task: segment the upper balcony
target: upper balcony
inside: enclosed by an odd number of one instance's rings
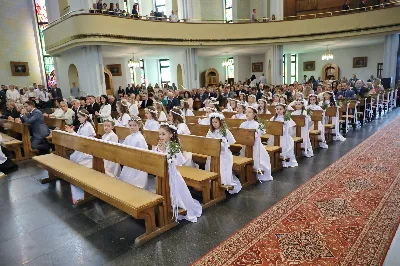
[[[365,11],[357,10],[345,13],[341,11],[322,14],[321,13],[293,18],[286,18],[280,21],[269,21],[257,23],[229,23],[203,22],[199,23],[191,22],[178,22],[156,21],[107,15],[99,13],[71,12],[48,26],[44,33],[47,53],[53,55],[76,46],[89,45],[149,44],[154,45],[163,45],[189,47],[239,45],[272,44],[279,44],[302,41],[325,40],[341,38],[348,38],[376,34],[386,34],[400,31],[400,7],[397,3],[387,8],[373,9],[372,7]]]

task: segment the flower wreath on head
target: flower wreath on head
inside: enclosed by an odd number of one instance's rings
[[[249,108],[250,108],[254,110],[257,115],[258,113],[258,111],[256,107],[250,105],[246,107]]]
[[[209,116],[209,118],[219,118],[220,120],[224,120],[225,118],[223,114],[214,112],[215,113],[211,113]]]
[[[79,114],[86,117],[89,117],[89,115],[85,113],[80,110],[81,111],[78,111]]]
[[[125,101],[121,101],[121,105],[125,107],[128,107],[128,103]]]
[[[210,109],[210,110],[215,112],[216,110],[216,108],[211,107],[207,106],[209,107],[205,107],[205,109]]]
[[[145,111],[147,111],[154,114],[158,115],[158,111],[157,110],[153,110],[146,108],[145,107]]]
[[[181,146],[179,142],[180,141],[170,141],[168,142],[167,151],[168,155],[167,159],[168,163],[172,163],[172,162],[176,161],[177,156],[175,155],[181,151]],[[177,135],[177,127],[171,123],[166,122],[162,122],[161,121],[160,126],[165,126],[169,127],[172,131],[173,135]]]
[[[136,116],[133,115],[133,117],[132,115],[130,121],[141,122],[142,122],[142,119],[140,117]]]
[[[181,114],[175,111],[176,110],[175,107],[174,108],[170,110],[170,112],[179,116],[185,120],[185,116],[181,113]]]
[[[268,103],[267,99],[263,98],[261,98],[257,101],[260,102],[265,102],[267,105]]]

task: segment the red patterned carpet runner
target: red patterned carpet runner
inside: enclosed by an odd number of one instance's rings
[[[400,117],[370,137],[344,156],[248,224],[192,265],[198,266],[203,265],[305,265],[309,266],[322,265],[381,265],[399,224],[400,206]]]

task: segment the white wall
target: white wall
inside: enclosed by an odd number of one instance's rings
[[[145,68],[146,84],[151,83],[153,87],[157,82],[160,86],[160,83],[161,79],[159,74],[160,70],[159,61],[158,59],[145,59],[144,62]]]
[[[251,74],[251,56],[235,56],[234,59],[234,67],[235,79],[234,77],[235,82],[242,81],[242,83],[245,79],[246,78],[250,78]]]
[[[377,64],[383,62],[383,44],[378,45],[358,47],[332,50],[335,59],[327,61],[322,61],[321,58],[323,52],[307,53],[298,55],[298,79],[302,78],[304,74],[309,77],[313,74],[317,79],[318,75],[322,77],[322,69],[325,64],[329,63],[333,63],[337,64],[340,70],[340,77],[345,76],[348,78],[350,78],[352,74],[356,74],[358,78],[366,80],[372,75],[376,76],[377,68]],[[367,67],[363,68],[353,68],[353,57],[363,57],[368,56],[368,62]],[[303,62],[307,61],[315,61],[315,71],[303,71]]]
[[[0,10],[0,48],[0,84],[9,84],[13,83],[20,86],[30,86],[34,82],[41,84],[45,81],[41,64],[42,61],[37,36],[35,31],[36,27],[36,18],[34,15],[33,2],[30,0],[22,0],[18,1],[2,1],[2,7]],[[10,65],[10,61],[15,61],[28,62],[30,72],[30,76],[12,76]]]
[[[119,86],[122,86],[122,88],[125,88],[127,84],[130,84],[130,74],[128,64],[129,58],[105,58],[103,59],[104,67],[107,67],[107,65],[117,64],[121,64],[122,76],[113,76],[112,78],[114,90],[115,92],[118,90]]]
[[[206,70],[210,68],[214,68],[218,71],[219,75],[219,81],[224,82],[226,79],[226,71],[225,67],[222,66],[222,62],[223,62],[225,58],[211,57],[199,57],[199,62],[198,67],[199,75],[203,75],[203,72],[208,71]],[[200,80],[204,80],[204,77],[201,77]]]
[[[201,8],[201,19],[204,20],[224,20],[224,15],[225,11],[224,6],[224,1],[218,0],[197,0],[200,4]]]
[[[250,78],[253,74],[255,75],[257,79],[264,73],[266,77],[268,76],[266,72],[267,72],[267,66],[265,60],[265,55],[263,54],[259,54],[261,55],[255,55],[251,56],[251,62],[249,68],[251,73],[249,74],[251,75],[246,78]],[[259,63],[257,62],[262,62],[263,64],[263,72],[252,72],[252,63]],[[271,82],[269,81],[267,80],[267,82]]]
[[[60,54],[56,59],[56,70],[58,82],[58,87],[61,88],[64,98],[70,96],[70,85],[68,77],[68,70],[70,65],[74,64],[78,71],[80,88],[85,94],[99,95],[104,94],[106,91],[104,80],[104,67],[101,47],[97,46],[86,46],[68,50]]]

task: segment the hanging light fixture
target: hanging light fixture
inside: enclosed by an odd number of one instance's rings
[[[134,55],[134,53],[132,57],[128,62],[129,69],[130,68],[136,68],[140,66],[140,62],[139,61],[135,59]]]
[[[334,56],[330,49],[329,50],[329,46],[327,46],[327,50],[323,53],[322,58],[322,60],[331,60],[335,57]]]

